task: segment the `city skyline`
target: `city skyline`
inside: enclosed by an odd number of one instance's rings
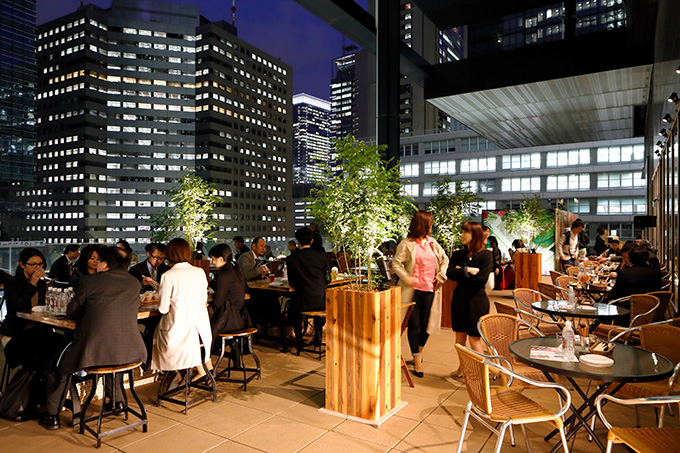
[[[247,2],[243,0],[236,0],[236,25],[239,37],[293,67],[293,93],[306,93],[327,100],[330,96],[329,82],[332,76],[332,59],[342,55],[342,47],[351,43],[338,32],[292,0],[262,0]],[[231,2],[227,0],[165,0],[170,2],[200,7],[202,15],[212,22],[222,20],[231,23]],[[37,26],[78,9],[81,0],[65,0],[58,2],[50,0],[37,0]],[[91,4],[104,8],[111,7],[111,0],[84,0],[84,5]],[[367,0],[359,0],[358,4],[365,8]]]

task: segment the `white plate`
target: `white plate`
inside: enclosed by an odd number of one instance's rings
[[[614,365],[614,360],[608,357],[602,355],[592,354],[588,354],[580,356],[579,360],[583,363],[590,366],[597,367],[608,367]]]
[[[33,312],[37,312],[41,313],[45,312],[46,307],[43,305],[40,305],[32,307],[31,311]]]
[[[597,310],[596,307],[591,306],[587,305],[581,305],[580,308],[580,310],[587,311],[595,311]]]

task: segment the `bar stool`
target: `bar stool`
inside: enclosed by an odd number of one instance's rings
[[[257,328],[253,327],[219,334],[221,340],[221,348],[220,355],[215,365],[215,379],[221,382],[243,382],[245,392],[247,389],[247,383],[256,377],[259,381],[261,378],[261,367],[260,362],[253,348],[253,334],[257,333]],[[243,372],[243,378],[239,379],[230,377],[232,367],[230,363],[234,362],[234,369],[237,370],[236,365],[236,359],[235,355],[237,351],[241,369]],[[244,343],[248,345],[248,349],[255,362],[256,368],[246,368],[244,357]],[[227,343],[229,343],[231,350],[229,356],[227,367],[221,371],[217,371],[220,363],[224,356]],[[228,377],[222,377],[226,372]]]
[[[326,315],[325,311],[302,311],[303,325],[306,327],[310,318],[312,319],[314,328],[314,335],[312,343],[313,347],[310,349],[303,348],[299,351],[306,351],[315,353],[319,353],[317,359],[319,362],[324,355],[325,357],[325,344],[322,340],[323,336],[323,325],[325,322]],[[324,323],[321,323],[323,319]]]
[[[83,370],[94,377],[92,389],[85,402],[82,409],[82,418],[80,421],[80,434],[84,434],[85,429],[97,438],[97,448],[100,448],[102,438],[108,436],[124,431],[135,428],[141,425],[144,433],[148,431],[148,420],[145,409],[134,388],[134,381],[133,370],[141,366],[141,362],[137,362],[118,366],[96,367]],[[86,416],[87,409],[96,392],[98,382],[100,377],[104,380],[107,376],[113,380],[112,389],[109,399],[113,407],[113,410],[105,410],[107,396],[105,391],[101,402],[101,406],[99,414],[88,418]],[[134,423],[103,432],[101,430],[102,418],[107,416],[120,414],[119,413],[123,412],[127,422],[129,412],[141,420]],[[124,389],[122,375],[120,377],[120,388],[123,398],[123,409],[116,409],[116,378],[120,373],[124,373],[128,375],[129,388],[132,395],[139,406],[140,413],[129,407],[128,402],[127,395]],[[96,431],[86,424],[97,419],[97,427]]]
[[[205,372],[205,377],[192,382],[191,375],[192,368],[175,371],[170,371],[165,373],[158,390],[156,406],[161,407],[162,401],[166,401],[184,406],[184,413],[186,416],[189,407],[205,399],[212,397],[213,402],[217,402],[217,392],[215,379],[211,370],[208,369],[205,362],[205,348],[201,342],[201,360],[203,368]],[[192,388],[203,390],[208,393],[203,393],[198,397],[190,400],[189,395]],[[169,388],[173,379],[178,372],[183,379],[177,387]],[[184,399],[179,399],[171,397],[182,390],[184,394]],[[211,383],[206,384],[207,380]]]

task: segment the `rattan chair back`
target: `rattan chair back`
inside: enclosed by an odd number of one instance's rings
[[[470,400],[474,406],[486,414],[490,415],[492,411],[489,381],[489,366],[484,363],[484,358],[472,351],[456,343],[460,364],[460,368],[463,375],[465,384]]]
[[[670,289],[671,285],[671,280],[667,279],[661,279],[661,289],[664,291],[666,291]]]
[[[669,359],[676,365],[680,362],[680,328],[665,324],[666,325],[645,325],[641,327],[640,338],[642,348],[663,356]]]
[[[548,296],[552,299],[557,299],[557,288],[554,284],[545,282],[538,282],[538,290],[542,293]]]
[[[517,316],[525,321],[529,323],[533,323],[533,318],[532,318],[523,314],[528,312],[533,315],[537,315],[531,306],[532,303],[541,299],[538,292],[532,289],[526,288],[519,288],[512,291],[517,310]]]
[[[566,272],[568,276],[572,276],[575,277],[577,276],[579,272],[579,268],[576,266],[570,266],[566,268]]]
[[[495,301],[494,304],[496,308],[497,313],[502,314],[504,314],[515,317],[517,316],[516,309],[513,307],[509,305],[499,301]]]
[[[576,283],[576,277],[572,276],[558,276],[556,280],[556,286],[562,288],[563,290],[567,290],[569,286],[570,283]]]
[[[665,320],[667,311],[671,300],[673,295],[671,291],[657,291],[646,293],[649,295],[653,295],[659,299],[659,307],[655,310],[653,320],[652,322],[656,322]]]
[[[562,274],[556,271],[552,270],[550,270],[549,273],[551,280],[553,284],[556,284],[556,278],[564,274]]]
[[[635,327],[651,323],[654,317],[654,312],[660,303],[658,298],[652,295],[646,294],[637,294],[630,297],[631,323],[629,327]]]
[[[519,327],[516,317],[503,314],[489,314],[481,317],[478,323],[478,328],[485,339],[487,344],[489,344],[496,350],[492,351],[492,355],[500,355],[509,359],[513,356],[511,356],[509,347],[511,343],[519,338]]]

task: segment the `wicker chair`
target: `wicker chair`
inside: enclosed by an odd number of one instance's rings
[[[557,288],[554,284],[545,282],[538,282],[538,290],[552,299],[557,299]]]
[[[477,325],[478,330],[482,339],[487,345],[493,355],[506,357],[510,366],[513,371],[533,380],[547,382],[545,375],[539,370],[535,368],[517,361],[511,356],[509,347],[512,342],[520,338],[520,324],[532,331],[538,336],[544,336],[537,328],[517,317],[504,314],[489,314],[480,318]],[[507,375],[501,375],[504,385],[509,386]],[[522,382],[515,382],[515,385],[523,385]]]
[[[553,284],[556,284],[556,278],[563,275],[559,272],[558,271],[550,270],[549,273],[551,280]]]
[[[578,276],[579,270],[578,266],[569,266],[566,268],[566,272],[567,276],[571,276],[574,277]]]
[[[467,405],[457,452],[461,452],[470,415],[498,436],[494,452],[499,453],[501,449],[505,431],[513,425],[518,424],[522,427],[528,452],[531,451],[524,425],[529,423],[546,422],[559,430],[564,451],[568,453],[562,417],[570,407],[571,397],[567,389],[563,386],[558,384],[534,381],[496,364],[492,360],[506,360],[502,357],[481,355],[459,344],[456,344],[466,387],[470,400]],[[489,382],[489,370],[494,370],[536,387],[553,388],[561,396],[565,398],[557,412],[550,411],[518,391],[508,388],[502,388],[491,390]],[[498,430],[490,425],[487,421],[500,424]]]
[[[494,303],[496,310],[496,312],[500,314],[504,314],[515,317],[517,316],[516,308],[499,301],[495,301]]]
[[[550,299],[548,296],[532,289],[526,288],[519,288],[512,291],[517,310],[517,316],[527,323],[531,324],[545,335],[553,335],[562,331],[563,324],[558,322],[544,319],[531,307],[532,303],[541,299],[546,300]]]
[[[596,399],[596,407],[600,418],[609,430],[607,437],[607,453],[611,452],[613,445],[623,443],[638,453],[645,453],[676,452],[680,443],[680,428],[629,428],[613,427],[607,420],[602,411],[602,400],[608,400],[623,405],[631,406],[646,405],[654,405],[676,403],[680,404],[680,396],[673,396],[630,399],[620,399],[607,394],[601,394]]]
[[[661,279],[661,290],[664,291],[668,291],[671,287],[671,280],[667,279]]]
[[[673,295],[671,291],[656,291],[647,293],[649,295],[653,295],[659,299],[659,306],[655,312],[653,318],[653,322],[657,322],[666,319],[668,308]]]
[[[572,276],[561,276],[557,277],[555,285],[560,288],[564,290],[568,289],[569,285],[571,284],[575,284],[577,281],[576,277]]]
[[[643,294],[629,296],[630,306],[630,316],[631,320],[628,327],[603,324],[598,326],[593,333],[599,337],[608,338],[612,338],[623,332],[627,329],[651,323],[653,319],[655,312],[659,305],[659,299],[653,295]],[[619,337],[620,340],[627,343],[631,337],[631,333]],[[621,300],[626,298],[623,298],[610,302],[610,304]]]

